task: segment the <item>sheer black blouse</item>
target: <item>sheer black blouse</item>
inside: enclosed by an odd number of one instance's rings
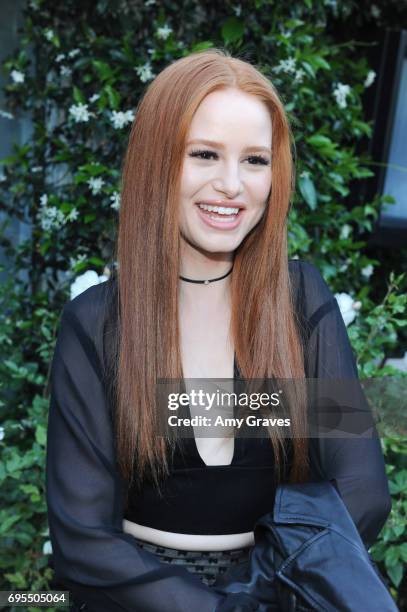
[[[49,528],[56,575],[78,599],[87,601],[89,610],[105,611],[188,612],[195,607],[203,612],[215,610],[222,598],[185,569],[160,563],[154,556],[138,547],[133,537],[122,530],[123,517],[148,526],[178,533],[237,533],[251,530],[256,519],[272,509],[275,491],[272,453],[265,440],[235,440],[235,452],[231,466],[206,466],[198,454],[194,441],[189,440],[189,452],[175,460],[164,498],[157,497],[152,486],[147,483],[140,493],[130,490],[128,503],[125,508],[125,488],[116,463],[112,421],[112,409],[103,376],[110,337],[106,324],[106,308],[112,293],[113,280],[90,288],[64,306],[51,369],[51,396],[48,427],[46,479]],[[380,440],[373,437],[310,439],[311,480],[333,480],[367,547],[374,542],[390,511],[390,499]],[[308,263],[290,260],[289,267],[295,306],[304,336],[306,378],[357,379],[357,370],[345,327],[337,303],[317,269]]]

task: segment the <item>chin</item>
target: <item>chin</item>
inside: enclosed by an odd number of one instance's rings
[[[237,237],[215,236],[209,240],[209,237],[200,237],[192,238],[191,243],[201,250],[210,253],[230,253],[235,251],[239,246],[242,240]]]

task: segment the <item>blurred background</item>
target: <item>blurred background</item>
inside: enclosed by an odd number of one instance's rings
[[[407,2],[398,0],[314,0],[222,2],[110,0],[0,0],[0,350],[0,589],[47,590],[53,587],[52,551],[48,536],[44,478],[49,370],[62,306],[89,286],[106,280],[114,267],[113,248],[120,204],[120,178],[122,161],[137,103],[148,83],[170,62],[199,49],[218,46],[256,65],[278,87],[291,123],[296,150],[296,191],[289,219],[289,256],[315,263],[337,297],[357,359],[361,379],[386,378],[391,401],[398,405],[407,374]],[[407,434],[404,420],[395,430],[384,421],[380,430],[393,502],[392,512],[372,552],[401,610],[407,608]]]

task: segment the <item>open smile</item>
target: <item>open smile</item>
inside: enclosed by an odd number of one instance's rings
[[[204,203],[197,203],[196,206],[201,220],[207,225],[215,229],[228,230],[234,229],[240,225],[241,219],[244,212],[242,206],[223,206],[211,205]]]

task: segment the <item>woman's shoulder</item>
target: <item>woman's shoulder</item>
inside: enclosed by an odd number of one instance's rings
[[[297,279],[302,276],[307,282],[320,282],[324,283],[322,275],[320,271],[317,266],[310,262],[304,260],[296,259],[288,259],[288,265],[289,273],[291,278]]]
[[[111,308],[115,303],[117,283],[115,277],[108,280],[92,286],[83,291],[73,299],[66,303],[63,309],[63,316],[72,318],[78,322],[85,331],[91,333],[103,326],[107,315]]]
[[[302,310],[302,314],[309,318],[321,305],[332,301],[335,298],[317,266],[307,261],[296,259],[291,259],[288,263],[290,282],[294,301],[298,308]]]

